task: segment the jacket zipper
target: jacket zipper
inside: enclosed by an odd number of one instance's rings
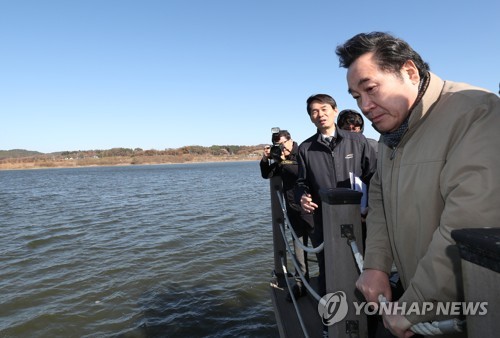
[[[409,129],[407,128],[401,137],[400,141],[396,146],[392,147],[392,152],[390,156],[390,160],[393,161],[396,155],[397,150],[399,146],[408,132]],[[397,247],[394,248],[393,259],[393,263],[397,262],[396,261],[400,262],[400,255]],[[397,224],[398,220],[396,219],[393,223],[393,238],[397,237],[396,236],[396,232],[399,231],[399,230],[396,224]],[[394,162],[392,162],[391,174],[391,178],[393,176],[394,170]],[[404,271],[398,271],[401,279],[404,274]],[[397,210],[398,206],[393,206],[394,209]],[[399,170],[398,177],[398,181],[399,179],[399,175],[400,171]],[[393,184],[390,185],[393,186]]]
[[[337,179],[335,163],[334,149],[335,149],[337,144],[335,139],[333,146],[333,150],[328,144],[327,146],[330,151],[332,160],[332,165],[333,177],[334,181],[337,181]]]

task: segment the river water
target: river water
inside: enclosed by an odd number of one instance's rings
[[[278,337],[278,332],[270,298],[269,282],[273,265],[269,183],[261,178],[257,161],[226,163],[180,164],[169,165],[0,171],[0,337]]]

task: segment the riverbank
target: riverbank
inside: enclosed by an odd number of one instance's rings
[[[223,162],[248,161],[255,161],[260,160],[260,157],[254,154],[248,155],[202,156],[185,155],[169,156],[170,155],[160,156],[132,156],[134,157],[123,156],[103,158],[61,159],[33,158],[29,159],[24,158],[4,160],[0,161],[0,170],[30,170],[54,168],[71,168],[84,167],[107,166],[153,165],[171,164],[194,163]]]
[[[263,145],[251,146],[214,146],[208,147],[190,146],[174,149],[156,150],[152,149],[146,150],[139,148],[132,149],[128,148],[115,148],[104,150],[88,150],[68,151],[44,154],[39,152],[20,149],[4,151],[0,151],[0,170],[37,169],[106,166],[116,166],[162,164],[197,163],[260,160]]]

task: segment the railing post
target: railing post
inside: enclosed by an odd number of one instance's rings
[[[500,328],[500,228],[467,228],[452,231],[451,236],[456,241],[460,252],[464,292],[464,299],[466,303],[471,302],[475,303],[480,302],[487,302],[487,314],[478,313],[466,316],[466,322],[468,337],[473,338],[487,337],[499,334]],[[480,313],[483,308],[479,308]]]
[[[284,217],[281,205],[277,195],[278,190],[281,195],[283,191],[282,184],[282,180],[280,176],[275,176],[270,179],[271,210],[272,216],[272,225],[274,256],[274,273],[277,279],[278,285],[281,287],[287,284],[284,279],[286,277],[282,265],[281,258],[282,256],[285,263],[285,265],[287,261],[285,241],[284,241],[280,227],[283,222],[284,224]]]
[[[362,254],[362,233],[360,204],[362,193],[346,188],[334,188],[336,189],[320,190],[320,194],[322,202],[322,208],[324,243],[326,286],[327,295],[338,292],[345,293],[347,309],[347,313],[341,321],[333,324],[328,329],[330,337],[367,337],[367,320],[365,315],[356,316],[356,310],[353,303],[364,301],[362,294],[355,288],[355,283],[360,274],[350,246],[348,244],[348,237],[354,235],[359,250]]]

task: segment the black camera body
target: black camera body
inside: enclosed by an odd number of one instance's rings
[[[271,142],[272,140],[272,145],[270,149],[270,153],[271,159],[275,161],[276,162],[281,162],[282,160],[282,146],[283,145],[279,144],[280,137],[279,133],[281,128],[275,127],[271,129],[272,133],[272,137]]]

